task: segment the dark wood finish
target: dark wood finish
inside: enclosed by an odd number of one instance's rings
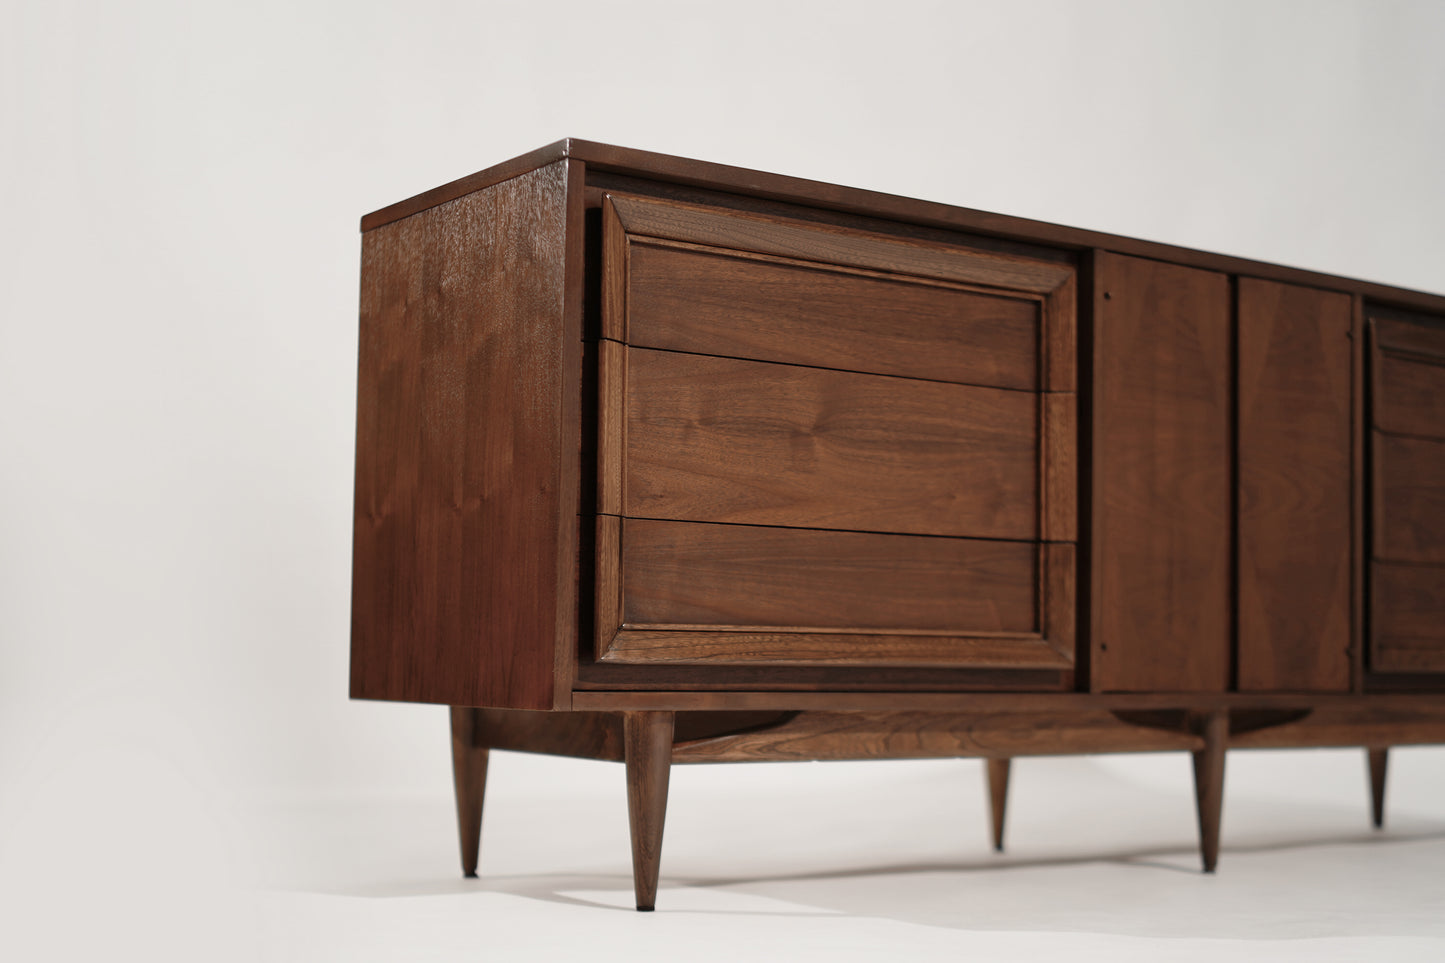
[[[651,911],[655,904],[673,744],[674,718],[671,712],[628,712],[623,717],[624,746],[636,903],[638,911]]]
[[[817,223],[808,223],[735,210],[724,211],[708,206],[612,194],[608,197],[626,234],[805,261],[998,288],[1013,291],[1050,295],[1073,278],[1073,269],[1065,264],[1009,256],[987,249],[933,243]],[[1068,304],[1060,304],[1061,316],[1047,321],[1072,327],[1073,319]],[[1067,390],[1052,384],[1052,390]]]
[[[988,758],[986,762],[986,770],[990,809],[992,840],[995,851],[1002,852],[1004,847],[1004,833],[1011,762],[1011,758]]]
[[[353,581],[351,688],[352,697],[541,709],[567,705],[571,689],[556,685],[557,646],[574,651],[578,456],[558,416],[580,372],[567,366],[580,336],[580,319],[565,315],[568,170],[556,163],[372,231],[363,240]]]
[[[482,739],[477,710],[464,707],[452,707],[450,711],[454,784],[458,823],[461,860],[464,876],[475,879],[477,873],[489,749]]]
[[[797,712],[772,724],[675,745],[673,759],[675,763],[706,762],[853,760],[868,759],[979,757],[988,758],[1065,754],[1073,752],[1189,751],[1203,746],[1198,734],[1167,730],[1133,724],[1102,710],[1066,712],[1008,711],[941,712],[919,711]]]
[[[639,346],[941,381],[1034,391],[1039,387],[1041,304],[1039,297],[1009,297],[939,281],[677,244],[634,241],[628,248],[626,342]]]
[[[1372,825],[1377,830],[1383,828],[1388,754],[1388,748],[1371,748],[1366,750],[1371,792],[1371,805]]]
[[[1382,672],[1445,672],[1445,566],[1396,564],[1376,561],[1372,564],[1371,617],[1372,631],[1371,668]]]
[[[510,161],[468,176],[367,215],[361,221],[364,232],[490,186],[522,172],[570,157],[586,165],[589,182],[601,182],[618,173],[656,181],[787,203],[992,238],[1008,238],[1077,252],[1097,249],[1172,262],[1218,272],[1238,274],[1363,295],[1378,302],[1445,314],[1445,296],[1420,292],[1158,243],[759,171],[604,144],[570,137]]]
[[[1355,294],[1352,298],[1352,377],[1351,432],[1352,459],[1351,522],[1351,692],[1363,693],[1366,675],[1365,654],[1367,648],[1366,623],[1366,601],[1368,576],[1366,524],[1369,510],[1366,493],[1367,483],[1368,414],[1366,405],[1367,385],[1367,356],[1370,351],[1370,330],[1367,325],[1363,298]]]
[[[1388,699],[1373,698],[1337,700],[1294,710],[1294,718],[1258,730],[1231,733],[1230,748],[1352,748],[1361,745],[1412,745],[1445,742],[1445,708],[1438,699],[1424,700],[1396,695]],[[1239,715],[1243,710],[1233,710],[1232,715]]]
[[[1374,552],[1376,559],[1445,565],[1445,439],[1405,438],[1377,432],[1373,439],[1374,475]]]
[[[1073,657],[1073,546],[773,528],[625,519],[622,523],[621,630],[598,648],[606,661],[867,665],[960,665],[1014,667],[1068,667]],[[610,601],[615,590],[606,586],[598,590]]]
[[[1370,307],[1371,365],[1370,420],[1375,429],[1370,435],[1372,559],[1370,563],[1370,623],[1369,662],[1372,673],[1410,675],[1423,682],[1445,670],[1445,419],[1445,404],[1435,393],[1445,389],[1445,321]]]
[[[987,758],[995,844],[1001,846],[1011,757],[1053,753],[1168,750],[1193,752],[1203,865],[1217,864],[1226,748],[1367,746],[1374,818],[1382,820],[1386,746],[1445,741],[1445,299],[1158,245],[570,140],[370,216],[364,222],[353,612],[353,696],[450,703],[463,870],[475,872],[488,753],[493,747],[626,762],[638,908],[654,905],[671,762],[977,756]],[[1087,645],[1075,653],[1076,614]]]
[[[1243,277],[1238,281],[1238,688],[1247,691],[1346,691],[1350,686],[1351,430],[1351,304],[1349,296]]]
[[[897,691],[768,691],[762,690],[700,691],[672,690],[579,690],[574,693],[574,710],[620,711],[631,710],[764,710],[872,711],[899,710],[936,712],[983,711],[987,712],[1182,709],[1204,712],[1223,707],[1300,709],[1375,705],[1380,696],[1369,693],[1363,695],[1319,693],[1302,694],[1209,692],[1189,693],[1118,693],[975,691],[955,692]],[[1440,705],[1440,694],[1433,690],[1403,690],[1390,693],[1387,705],[1400,712]],[[1359,746],[1360,738],[1342,744]]]
[[[626,691],[631,690],[679,691],[771,690],[781,692],[838,692],[861,691],[884,692],[1073,692],[1071,673],[1065,670],[984,668],[871,666],[861,674],[854,667],[751,665],[744,666],[695,664],[667,665],[599,662],[584,662],[577,667],[576,690]]]
[[[1445,357],[1445,317],[1409,313],[1372,305],[1369,312],[1376,335],[1377,345],[1383,354],[1395,353],[1422,361],[1431,361]]]
[[[1231,396],[1230,299],[1226,276],[1173,265],[1101,253],[1095,260],[1093,371],[1093,510],[1091,683],[1099,691],[1209,691],[1227,687],[1230,661]]]
[[[1226,710],[1218,710],[1199,719],[1200,733],[1204,741],[1204,747],[1193,752],[1193,765],[1203,869],[1205,873],[1214,873],[1218,859],[1222,810],[1225,756],[1229,735],[1229,716]]]
[[[1377,361],[1376,388],[1372,409],[1375,427],[1390,433],[1440,438],[1445,436],[1445,352],[1438,356],[1383,351]]]
[[[1076,394],[1051,392],[1041,395],[1042,439],[1040,458],[1041,538],[1048,541],[1074,542],[1077,538],[1078,482],[1078,425]]]
[[[848,372],[632,348],[627,350],[622,514],[638,517],[988,538],[1034,539],[1039,533],[1038,483],[1040,440],[1038,395],[1024,392],[872,376]]]
[[[454,712],[466,711],[473,714],[478,741],[492,749],[537,753],[620,762],[624,759],[621,714],[612,712],[562,712],[498,709],[454,709]]]
[[[718,626],[785,630],[807,627],[860,631],[896,630],[949,633],[975,632],[1028,634],[1037,632],[1036,547],[1030,543],[956,538],[934,538],[735,525],[700,524],[628,518],[623,520],[623,615],[629,627]]]

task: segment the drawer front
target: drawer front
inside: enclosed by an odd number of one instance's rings
[[[1374,407],[1374,423],[1377,428],[1391,433],[1440,437],[1445,434],[1445,358],[1412,357],[1383,352],[1379,359],[1375,380],[1378,387]]]
[[[1372,567],[1372,669],[1384,672],[1445,672],[1445,566],[1402,565],[1376,561]]]
[[[737,664],[978,665],[1065,667],[1071,665],[1073,545],[706,524],[599,516],[599,544],[612,548],[620,560],[619,593],[609,601],[617,630],[602,653],[603,661]]]
[[[1399,561],[1445,564],[1445,440],[1409,438],[1376,433],[1374,441],[1374,457],[1376,506],[1374,551],[1377,558]]]
[[[1073,391],[1075,383],[1075,268],[1069,264],[653,199],[610,194],[603,206],[603,338],[640,346],[1025,390]]]
[[[625,348],[625,434],[622,515],[652,518],[993,538],[1032,539],[1038,535],[1039,394],[633,348]]]
[[[630,244],[625,342],[635,345],[970,384],[1037,390],[1041,315],[1041,297],[1008,297],[986,294],[944,282],[895,275],[890,277],[806,262],[739,255],[708,248],[656,241]]]
[[[598,494],[595,658],[604,664],[1066,668],[1073,664],[1076,468],[1074,270],[1071,264],[800,221],[633,196],[609,195],[602,203],[602,339],[599,345]]]

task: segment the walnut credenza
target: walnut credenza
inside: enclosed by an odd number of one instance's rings
[[[625,762],[638,908],[653,907],[671,763],[970,756],[988,759],[996,845],[1001,845],[1009,759],[1030,754],[1178,750],[1193,752],[1204,868],[1215,866],[1227,748],[1353,746],[1367,748],[1379,825],[1388,746],[1445,741],[1445,298],[1112,236],[570,139],[366,216],[363,231],[351,676],[352,697],[449,704],[464,870],[475,873],[488,750],[505,748]]]

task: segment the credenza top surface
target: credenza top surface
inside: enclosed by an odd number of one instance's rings
[[[1097,249],[1166,261],[1233,274],[1265,278],[1359,295],[1386,305],[1445,314],[1445,296],[1182,247],[811,180],[573,138],[566,138],[367,214],[360,220],[363,233],[543,166],[565,160],[579,161],[589,171],[641,177],[680,185],[1004,239],[1046,245],[1073,251]]]

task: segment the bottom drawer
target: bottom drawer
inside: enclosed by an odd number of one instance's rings
[[[1073,664],[1074,545],[1041,543],[598,517],[598,652],[600,661],[675,664],[877,665],[1066,668]]]
[[[1380,672],[1445,672],[1445,566],[1391,563],[1376,561],[1372,563],[1371,632],[1371,669]]]

